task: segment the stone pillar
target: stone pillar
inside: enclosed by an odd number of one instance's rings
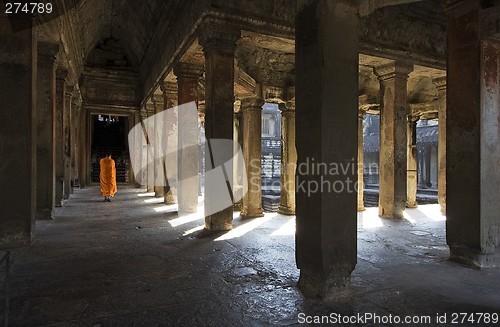
[[[36,139],[37,143],[37,206],[36,219],[51,219],[51,215],[53,207],[54,158],[53,155],[54,149],[53,124],[53,120],[55,109],[55,92],[56,88],[55,83],[55,64],[56,56],[59,51],[59,47],[57,44],[45,43],[38,43],[37,82],[37,135]]]
[[[144,165],[144,167],[141,163],[141,167],[143,167],[141,171],[140,182],[141,180],[141,186],[145,186],[148,192],[149,192],[148,181],[149,183],[149,176],[148,171],[149,165]],[[140,150],[140,161],[143,163],[147,163],[148,157],[148,139],[150,138],[146,138],[145,143],[140,145],[141,149]],[[147,112],[146,105],[144,105],[141,109],[139,114],[139,118],[142,128],[142,132],[144,132],[145,128],[145,122],[147,118]]]
[[[295,171],[297,163],[297,152],[295,144],[296,140],[295,113],[295,100],[280,105],[281,113],[281,139],[282,143],[281,162],[281,173],[280,180],[281,184],[280,197],[280,204],[278,208],[278,213],[285,215],[295,215]]]
[[[8,17],[2,13],[0,17],[0,42],[2,50],[0,54],[0,116],[2,120],[2,126],[0,130],[0,239],[0,248],[26,245],[33,239],[36,207],[36,160],[37,146],[36,133],[37,129],[36,122],[37,115],[36,96],[37,57],[37,47],[35,29],[32,29],[32,16],[16,14]]]
[[[233,119],[233,128],[234,142],[233,153],[237,153],[242,147],[243,142],[242,135],[242,124],[241,101],[235,101]],[[244,164],[243,160],[238,160],[240,157],[236,156],[234,161],[233,172],[233,176],[234,180],[233,184],[234,194],[242,194],[244,185],[242,175]],[[241,197],[239,200],[235,200],[233,207],[234,211],[241,211],[243,199]]]
[[[242,99],[241,103],[242,121],[243,125],[242,127],[243,153],[247,174],[247,180],[248,190],[243,197],[242,206],[240,214],[242,218],[252,218],[264,216],[262,208],[262,171],[261,167],[262,147],[261,134],[262,136],[262,108],[264,101],[256,96]]]
[[[199,139],[198,117],[183,112],[182,108],[178,109],[178,140],[179,144],[178,167],[178,180],[183,182],[178,182],[178,200],[179,212],[184,212],[189,213],[197,211],[198,201],[199,173],[199,148],[194,146],[186,147],[192,139]],[[178,87],[178,102],[180,106],[194,101],[197,106],[198,100],[198,81],[203,73],[203,66],[187,63],[179,62],[174,68],[174,73],[177,77]]]
[[[153,97],[153,103],[155,110],[155,114],[154,127],[155,133],[153,137],[154,139],[155,177],[155,183],[154,187],[155,197],[165,197],[165,169],[164,158],[163,156],[165,152],[164,147],[166,142],[166,138],[164,134],[165,125],[164,127],[165,120],[161,118],[158,114],[164,111],[164,98],[163,94],[160,95],[156,94]]]
[[[177,203],[176,199],[177,191],[172,185],[177,183],[177,156],[168,156],[164,158],[165,170],[165,185],[164,204],[171,205]],[[171,120],[165,122],[166,124],[164,131],[165,133],[164,138],[166,148],[170,151],[177,151],[178,147],[178,142],[177,115]],[[161,84],[161,89],[163,93],[164,101],[164,110],[170,109],[177,106],[178,92],[177,82],[165,82]]]
[[[155,132],[153,131],[152,135],[147,135],[148,141],[147,139],[148,144],[147,151],[147,163],[148,161],[147,170],[147,192],[155,192],[155,171],[154,150],[154,140],[153,140]],[[152,119],[154,115],[154,106],[152,102],[146,102],[146,111],[147,117]]]
[[[406,206],[407,198],[407,83],[408,75],[412,70],[412,65],[399,62],[383,65],[375,68],[374,73],[378,76],[380,83],[381,114],[380,115],[380,148],[379,203],[379,216],[387,218],[403,218],[403,212]]]
[[[446,144],[446,212],[447,216],[446,225],[447,243],[450,248],[451,259],[475,266],[481,267],[498,265],[498,260],[494,262],[494,254],[500,240],[500,202],[498,198],[500,191],[500,175],[499,171],[500,153],[500,41],[499,20],[498,15],[500,4],[491,5],[490,8],[484,8],[490,3],[476,0],[458,2],[448,8],[447,49],[447,96],[446,139],[451,141]]]
[[[68,199],[70,195],[71,191],[71,180],[72,176],[71,169],[71,144],[70,146],[71,138],[71,118],[72,102],[74,87],[72,86],[67,86],[65,90],[65,102],[63,116],[63,156],[64,166],[63,189],[63,199]]]
[[[57,68],[56,73],[56,109],[54,117],[54,128],[55,132],[54,137],[55,156],[54,163],[55,172],[54,195],[54,203],[55,207],[60,207],[62,204],[64,189],[65,164],[64,157],[65,157],[64,150],[64,131],[63,124],[66,100],[66,79],[68,75],[68,71],[64,68]]]
[[[229,202],[233,200],[232,191],[228,185],[228,194],[219,188],[220,182],[210,178],[209,171],[213,169],[222,170],[227,185],[233,180],[233,169],[231,161],[233,156],[232,152],[213,158],[211,150],[211,139],[218,139],[233,140],[233,116],[234,94],[234,55],[236,43],[240,36],[240,30],[232,26],[222,26],[214,22],[208,22],[202,27],[199,42],[203,48],[205,56],[205,78],[206,82],[205,97],[205,133],[207,141],[205,167],[205,229],[212,231],[227,230],[232,229],[233,208],[231,203],[226,209],[219,209],[225,205],[224,201]],[[223,201],[222,196],[225,196]]]
[[[433,82],[436,86],[438,90],[439,96],[438,121],[438,201],[440,205],[442,215],[446,215],[446,92],[446,77],[441,77],[433,80]]]
[[[416,132],[417,118],[409,114],[407,124],[407,137],[408,141],[407,146],[407,195],[406,208],[417,208],[417,181],[418,183],[417,174],[417,153]]]
[[[357,211],[365,211],[364,200],[364,156],[363,133],[363,124],[364,112],[360,112],[358,115],[358,149],[357,172]]]
[[[357,215],[356,210],[357,194],[355,190],[357,146],[359,23],[359,18],[357,8],[342,1],[321,0],[317,1],[305,1],[298,1],[295,33],[296,47],[296,144],[298,158],[297,162],[296,221],[296,259],[300,274],[298,286],[306,296],[319,297],[326,299],[344,295],[357,261]],[[317,169],[317,163],[336,164],[349,167],[345,174],[311,173],[312,166]]]

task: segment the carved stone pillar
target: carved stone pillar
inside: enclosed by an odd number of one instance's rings
[[[176,203],[177,190],[171,185],[177,183],[177,173],[178,169],[177,164],[177,156],[167,156],[164,161],[165,167],[165,185],[164,204],[171,205]],[[168,152],[176,152],[178,148],[178,143],[177,114],[172,120],[168,120],[165,122],[164,137],[165,145]],[[161,88],[164,98],[164,106],[165,110],[171,109],[177,106],[178,92],[177,82],[165,82],[161,84]]]
[[[154,187],[155,197],[165,197],[165,169],[164,160],[163,156],[165,152],[164,149],[165,144],[164,129],[164,121],[159,114],[164,111],[164,98],[163,94],[159,95],[154,93],[153,99],[153,103],[155,110],[154,128],[155,132],[154,136],[154,152],[155,164],[154,162],[155,170],[155,183]]]
[[[148,134],[148,138],[147,143],[148,141],[147,160],[148,163],[147,168],[147,192],[155,192],[155,171],[154,148],[154,136],[155,132],[153,131],[152,135]],[[155,113],[154,106],[152,102],[146,102],[146,113],[148,118],[152,120]]]
[[[56,89],[55,64],[56,56],[59,51],[59,47],[57,44],[45,43],[38,43],[37,104],[37,184],[37,206],[36,219],[51,219],[51,215],[53,207],[54,160],[53,151],[54,153],[53,119],[55,111],[55,93]]]
[[[241,101],[236,101],[234,106],[233,125],[234,130],[233,132],[234,138],[234,142],[233,153],[237,153],[242,147],[243,141],[242,124]],[[233,184],[234,194],[237,195],[242,195],[243,189],[243,177],[242,175],[244,164],[243,160],[239,160],[239,156],[235,156],[233,170],[233,177],[234,179]],[[233,207],[234,211],[241,211],[243,198],[238,196],[239,200],[235,200]]]
[[[363,134],[363,124],[364,112],[360,111],[358,115],[358,149],[357,172],[358,176],[357,183],[357,194],[358,192],[357,201],[357,211],[365,211],[364,200],[364,157]]]
[[[433,82],[436,86],[438,90],[439,94],[438,123],[438,201],[440,205],[442,214],[446,215],[446,145],[446,82],[446,77],[441,77],[433,80]]]
[[[227,230],[232,229],[233,207],[233,198],[232,189],[228,186],[227,193],[219,189],[220,181],[214,179],[215,174],[208,175],[211,169],[222,169],[227,186],[231,184],[233,177],[232,152],[218,155],[220,157],[214,158],[211,151],[211,140],[218,139],[233,140],[233,116],[234,94],[234,55],[236,43],[240,36],[240,30],[232,26],[222,26],[217,23],[208,21],[202,28],[199,42],[203,48],[205,56],[205,78],[206,82],[205,97],[205,133],[207,141],[205,167],[205,229],[212,231]],[[226,208],[220,209],[226,205],[225,201],[230,202]]]
[[[303,1],[299,3],[295,27],[296,39],[296,144],[297,148],[296,223],[296,253],[297,265],[300,270],[299,288],[308,296],[327,299],[342,295],[350,283],[350,276],[356,264],[357,258],[357,244],[356,199],[355,184],[357,177],[355,169],[348,169],[345,174],[328,174],[330,173],[311,174],[312,165],[319,163],[345,165],[350,168],[356,164],[357,148],[357,140],[359,41],[359,19],[357,8],[343,1]]]
[[[0,186],[0,248],[27,245],[32,241],[34,234],[34,226],[36,207],[36,141],[36,92],[37,60],[36,56],[37,50],[36,29],[32,27],[32,16],[17,14],[8,16],[2,13],[0,17],[0,42],[2,50],[0,54],[0,116],[2,120],[2,126],[0,130]]]
[[[72,171],[71,170],[71,122],[72,100],[73,96],[74,88],[73,86],[66,86],[65,93],[65,102],[63,116],[63,147],[64,167],[63,190],[63,199],[68,199],[72,191],[71,188]]]
[[[197,211],[198,203],[199,171],[199,148],[194,146],[188,146],[193,139],[199,140],[199,130],[198,117],[185,112],[179,107],[178,114],[178,139],[179,145],[178,168],[178,200],[179,212],[193,213]],[[203,73],[203,66],[187,63],[179,62],[174,68],[174,73],[177,77],[178,87],[178,102],[180,106],[192,102],[198,103],[198,81]]]
[[[408,141],[407,146],[407,197],[406,208],[417,208],[417,154],[416,131],[417,118],[409,114],[407,125],[407,137]]]
[[[412,65],[399,62],[395,62],[374,68],[374,73],[378,76],[380,83],[381,114],[380,115],[380,155],[379,200],[379,216],[387,218],[403,218],[403,213],[406,206],[407,198],[407,84],[408,75],[413,69]]]
[[[500,41],[500,20],[498,16],[500,3],[475,0],[457,2],[448,8],[447,49],[447,90],[446,139],[451,141],[446,143],[446,233],[451,259],[478,267],[498,266],[498,255],[493,256],[500,242],[500,202],[498,198],[500,193],[500,175],[499,171],[500,153]]]
[[[297,152],[295,144],[296,129],[295,126],[295,99],[280,105],[281,113],[281,139],[282,143],[281,162],[281,174],[280,179],[281,183],[280,196],[280,204],[278,209],[278,213],[286,215],[295,215],[295,171],[297,163]]]
[[[66,85],[66,79],[68,75],[68,71],[64,68],[57,68],[56,75],[56,111],[54,117],[54,128],[55,132],[54,136],[55,158],[55,168],[54,199],[54,205],[59,208],[62,204],[64,188],[64,178],[65,172],[64,155],[64,136],[63,121],[64,117],[66,100],[65,101]]]
[[[262,202],[262,182],[261,178],[262,174],[261,164],[262,148],[262,143],[261,139],[262,131],[262,108],[264,101],[257,97],[251,97],[249,98],[244,98],[241,102],[242,121],[243,125],[242,127],[243,153],[247,174],[247,180],[248,190],[243,197],[242,206],[240,215],[244,218],[263,217]]]

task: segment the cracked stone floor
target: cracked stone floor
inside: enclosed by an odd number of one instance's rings
[[[12,249],[12,264],[10,326],[293,326],[299,324],[299,314],[316,315],[372,313],[379,315],[430,315],[459,312],[500,312],[500,268],[476,270],[447,261],[448,251],[445,241],[444,218],[435,204],[407,210],[406,220],[398,221],[378,219],[376,208],[370,208],[358,215],[358,264],[352,276],[352,286],[347,296],[329,303],[304,298],[296,287],[299,273],[295,266],[294,247],[294,218],[275,214],[267,214],[262,218],[241,221],[236,211],[233,231],[205,238],[196,237],[203,224],[203,217],[196,214],[178,217],[175,206],[167,206],[144,190],[122,187],[111,203],[102,202],[97,186],[75,191],[63,208],[58,208],[54,221],[38,221],[36,225],[36,239],[30,247]],[[382,324],[365,321],[361,325],[375,326]]]

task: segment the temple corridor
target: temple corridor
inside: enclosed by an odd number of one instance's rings
[[[338,297],[328,304],[314,299],[305,299],[296,286],[299,275],[294,256],[294,217],[268,212],[261,218],[241,220],[238,211],[234,213],[234,228],[230,231],[203,237],[200,232],[204,217],[201,212],[178,217],[176,205],[165,205],[161,199],[143,189],[119,186],[119,191],[111,203],[103,203],[96,186],[76,190],[63,207],[56,209],[54,221],[41,220],[36,223],[37,238],[31,246],[12,250],[12,265],[10,326],[263,326],[270,325],[293,326],[298,324],[300,313],[316,315],[371,313],[382,315],[432,315],[455,312],[494,312],[498,310],[500,281],[494,269],[475,270],[448,262],[449,253],[445,243],[444,217],[440,214],[439,205],[422,205],[415,209],[407,209],[403,221],[379,219],[377,207],[358,213],[358,263],[352,275],[352,289],[349,295]]]

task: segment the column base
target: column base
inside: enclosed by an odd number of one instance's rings
[[[446,204],[444,204],[440,203],[440,210],[443,215],[446,215]]]
[[[156,186],[154,187],[155,197],[164,197],[165,193],[164,191],[164,187],[162,186]]]
[[[233,211],[232,207],[226,209],[211,215],[205,217],[205,229],[209,231],[224,231],[231,230],[233,227],[232,223],[233,217]]]
[[[197,207],[193,208],[194,207],[183,207],[179,206],[178,211],[179,214],[187,213],[186,214],[192,213],[196,213],[197,211]]]
[[[168,205],[172,205],[177,203],[176,202],[175,198],[172,193],[172,191],[169,191],[165,193],[164,198],[164,203]]]
[[[242,207],[242,202],[241,200],[239,201],[234,203],[233,206],[233,211],[241,211]]]
[[[402,219],[404,218],[403,214],[404,210],[400,210],[394,211],[388,210],[383,207],[379,205],[379,217],[383,218],[392,219]]]
[[[318,298],[324,301],[333,301],[346,300],[351,298],[350,275],[344,276],[339,275],[334,278],[324,278],[316,274],[312,274],[302,269],[301,270],[298,283],[298,287],[305,297],[312,298]]]
[[[48,209],[43,209],[37,210],[36,215],[36,220],[51,220],[53,219],[52,214],[52,208]]]
[[[295,215],[295,209],[290,207],[286,206],[280,204],[278,208],[278,213],[284,215]]]
[[[449,246],[450,250],[450,256],[449,261],[450,261],[466,265],[471,267],[480,269],[481,268],[500,267],[500,254],[498,253],[486,254],[474,249],[471,249],[465,246]]]
[[[418,206],[417,202],[416,202],[410,201],[412,202],[407,202],[406,204],[406,208],[417,208]]]
[[[363,204],[359,204],[358,202],[357,209],[358,212],[365,211],[366,209],[363,202]]]
[[[255,209],[251,211],[245,210],[243,207],[240,213],[241,218],[246,219],[263,217],[264,215],[263,211],[261,208]]]

